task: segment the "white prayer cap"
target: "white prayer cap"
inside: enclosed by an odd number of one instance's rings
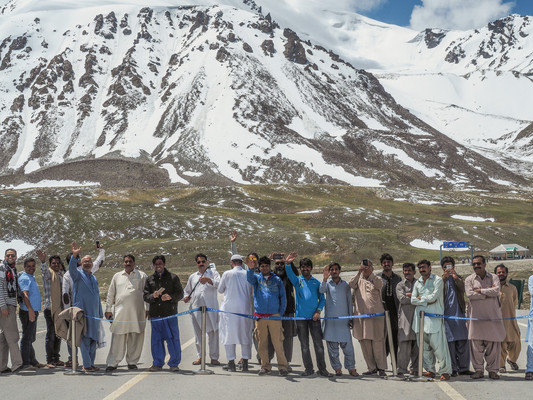
[[[239,260],[240,261],[244,260],[243,259],[243,257],[241,255],[235,254],[233,256],[232,254],[231,261]]]

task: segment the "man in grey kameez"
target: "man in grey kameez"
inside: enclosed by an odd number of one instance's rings
[[[418,375],[418,367],[419,349],[416,335],[412,328],[412,323],[416,306],[412,305],[411,300],[413,287],[416,281],[415,277],[416,269],[415,265],[411,263],[404,263],[403,268],[404,280],[397,284],[396,289],[397,297],[399,301],[398,316],[398,339],[399,345],[398,350],[397,375],[402,376],[409,373],[409,364],[413,375]]]
[[[477,319],[469,321],[469,335],[471,359],[475,372],[470,378],[479,379],[484,377],[484,359],[486,362],[486,369],[489,373],[489,379],[500,379],[498,374],[501,349],[501,343],[506,337],[499,297],[500,293],[500,282],[498,276],[486,271],[486,262],[484,256],[474,256],[472,264],[475,272],[465,279],[465,290],[470,302],[469,317]]]
[[[342,375],[341,364],[339,360],[339,345],[344,354],[344,365],[351,376],[359,376],[355,368],[355,357],[351,334],[347,319],[325,319],[323,322],[324,339],[326,340],[329,357],[331,365],[337,376]],[[341,268],[338,263],[332,263],[324,267],[323,274],[323,279],[318,292],[326,294],[325,318],[351,315],[353,305],[352,301],[351,290],[347,282],[340,278],[340,272]]]
[[[471,375],[474,373],[470,369],[470,353],[468,343],[468,332],[466,324],[466,320],[454,319],[444,319],[446,334],[452,365],[452,376],[463,375]],[[451,257],[447,256],[442,258],[441,265],[443,269],[444,293],[444,314],[448,316],[461,317],[465,318],[465,311],[466,307],[465,300],[465,287],[463,278],[455,272],[455,260]]]

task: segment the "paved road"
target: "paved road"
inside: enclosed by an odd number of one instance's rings
[[[2,398],[7,394],[9,399],[71,399],[76,398],[106,400],[119,399],[214,398],[222,400],[240,398],[277,398],[282,399],[304,396],[308,399],[323,399],[333,396],[351,398],[365,395],[373,399],[408,398],[413,400],[422,399],[496,399],[529,398],[533,389],[533,382],[524,381],[525,353],[525,343],[518,363],[521,368],[518,372],[504,374],[500,381],[481,380],[473,381],[467,377],[459,377],[447,383],[435,382],[403,382],[376,378],[352,378],[346,375],[338,378],[300,377],[298,373],[303,371],[299,343],[296,338],[293,364],[294,372],[285,378],[274,375],[261,377],[257,375],[259,367],[255,362],[251,364],[251,372],[228,373],[220,367],[213,367],[214,375],[196,375],[192,372],[198,369],[190,363],[196,358],[190,315],[185,315],[179,319],[182,347],[181,373],[172,373],[167,370],[151,373],[145,370],[151,365],[150,344],[150,326],[147,327],[144,348],[138,371],[128,371],[124,363],[112,374],[100,373],[72,376],[64,375],[64,369],[42,369],[36,372],[28,372],[16,375],[0,375]],[[40,314],[38,324],[38,333],[35,345],[38,360],[44,362],[44,341],[45,329],[44,318]],[[104,369],[108,348],[97,350],[96,365]],[[359,345],[355,342],[357,366],[359,373],[366,370]],[[520,328],[525,338],[526,319],[520,321]],[[66,358],[66,347],[63,343],[61,357]],[[180,303],[180,311],[186,311],[186,305]],[[221,361],[226,361],[222,350]]]

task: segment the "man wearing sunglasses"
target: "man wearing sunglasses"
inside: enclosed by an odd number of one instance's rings
[[[500,301],[500,281],[497,275],[486,272],[486,261],[483,256],[478,255],[473,258],[472,266],[474,270],[473,274],[465,279],[465,291],[470,303],[468,317],[478,319],[470,321],[468,336],[470,344],[470,351],[471,359],[475,372],[470,378],[475,379],[480,379],[484,377],[484,360],[486,364],[485,368],[489,373],[489,378],[494,380],[501,378],[498,374],[501,349],[501,342],[505,339],[506,334],[503,322]]]
[[[207,255],[201,253],[196,255],[195,260],[197,265],[198,271],[190,275],[184,291],[184,303],[190,303],[190,309],[205,306],[209,308],[218,309],[217,289],[220,282],[220,276],[218,272],[208,264],[208,260]],[[209,354],[211,361],[211,365],[220,365],[219,359],[219,332],[218,327],[219,317],[219,313],[208,312],[206,322],[206,331],[208,336],[209,350]],[[201,343],[202,339],[201,322],[201,312],[196,312],[191,314],[195,336],[197,355],[197,359],[191,364],[196,365],[201,365]]]
[[[0,317],[0,373],[17,372],[22,366],[22,358],[19,346],[19,333],[16,319],[17,297],[20,293],[20,289],[18,283],[18,277],[16,268],[17,252],[13,249],[6,249],[4,261],[0,265],[0,308],[1,312]],[[11,358],[11,368],[7,367],[9,355]]]

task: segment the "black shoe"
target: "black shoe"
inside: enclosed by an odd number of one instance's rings
[[[515,371],[519,369],[519,366],[514,362],[508,359],[507,358],[507,363],[510,365],[512,370]]]
[[[1,374],[5,374],[13,372],[12,371],[8,366],[7,368],[1,371],[0,372]]]
[[[245,372],[248,371],[249,371],[248,360],[249,359],[243,359],[243,361],[241,371]]]
[[[475,372],[468,370],[464,370],[466,371],[461,371],[460,370],[459,375],[466,375],[470,376],[474,374]]]
[[[227,365],[222,368],[230,372],[236,372],[236,368],[235,361],[233,360],[229,361],[228,361]]]
[[[131,370],[136,370],[138,369],[137,365],[133,364],[128,364],[128,369]]]
[[[452,371],[451,377],[457,377],[459,375],[458,371]]]
[[[385,371],[386,370],[378,369],[378,376],[383,377],[387,377],[387,375]]]
[[[365,372],[363,372],[363,375],[373,375],[377,373],[379,371],[376,369],[372,370],[369,370]]]
[[[324,377],[328,377],[328,378],[333,376],[334,375],[326,370],[320,370],[316,373],[320,376]]]
[[[105,372],[110,372],[115,370],[118,368],[115,366],[107,366],[105,370]]]
[[[303,376],[310,376],[314,374],[314,371],[312,370],[306,370],[300,375]]]

